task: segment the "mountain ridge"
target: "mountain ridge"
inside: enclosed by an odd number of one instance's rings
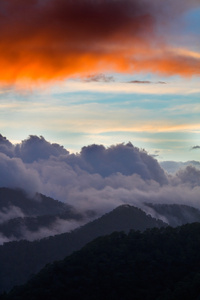
[[[167,226],[164,222],[154,219],[150,216],[147,216],[141,209],[130,206],[122,206],[106,214],[100,218],[78,228],[69,233],[66,233],[31,242],[23,240],[23,241],[5,243],[3,246],[0,246],[0,262],[1,266],[0,271],[0,292],[11,289],[15,285],[23,284],[28,280],[33,273],[37,273],[44,265],[53,261],[62,259],[67,255],[71,254],[74,251],[78,250],[96,237],[112,233],[114,231],[120,231],[122,230],[127,232],[131,229],[139,230],[143,231],[148,228]]]
[[[13,189],[4,187],[0,187],[0,211],[4,211],[5,209],[9,209],[9,207],[17,207],[21,209],[23,213],[27,216],[36,216],[40,215],[60,213],[64,211],[64,210],[71,209],[71,206],[69,205],[39,193],[37,193],[31,196],[27,194],[24,190],[20,189]]]
[[[148,229],[143,232],[132,230],[127,234],[123,232],[115,232],[109,235],[95,239],[80,250],[65,258],[64,260],[55,262],[46,266],[24,286],[14,288],[8,295],[2,296],[1,300],[22,300],[29,299],[34,300],[47,298],[51,300],[75,299],[80,300],[104,300],[112,299],[119,300],[123,299],[128,300],[139,300],[143,299],[148,300],[195,300],[199,299],[200,291],[199,287],[200,283],[200,223],[193,223],[174,228],[168,227]]]

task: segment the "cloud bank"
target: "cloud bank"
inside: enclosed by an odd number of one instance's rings
[[[200,195],[200,171],[194,166],[188,166],[178,171],[175,175],[170,175],[163,170],[155,158],[149,155],[145,150],[134,147],[131,143],[125,144],[119,144],[106,148],[102,145],[92,145],[85,147],[78,154],[71,154],[60,145],[49,143],[43,137],[31,136],[17,145],[13,145],[8,141],[2,137],[0,141],[0,148],[2,152],[0,154],[0,187],[19,187],[24,189],[30,193],[39,192],[72,205],[79,211],[93,210],[99,215],[109,211],[121,204],[131,204],[142,208],[146,202],[157,203],[176,203],[185,204],[200,208],[199,193]]]
[[[3,71],[0,75],[0,81],[7,83],[12,83],[19,80],[44,80],[61,79],[73,76],[84,76],[89,73],[108,71],[130,72],[147,71],[168,75],[177,74],[187,76],[200,73],[200,60],[198,56],[191,55],[186,51],[178,52],[167,45],[165,38],[168,34],[168,24],[172,25],[183,13],[199,5],[199,1],[192,0],[188,2],[180,0],[173,1],[143,0],[105,0],[101,1],[91,0],[50,0],[46,1],[36,0],[27,1],[23,0],[18,1],[14,0],[2,0],[0,4],[0,63]]]

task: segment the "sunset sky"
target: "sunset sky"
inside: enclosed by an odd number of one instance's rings
[[[31,135],[44,136],[46,140],[60,144],[71,152],[79,152],[82,146],[92,144],[102,144],[106,146],[130,141],[134,146],[145,149],[159,160],[174,160],[178,161],[199,160],[200,148],[200,0],[194,0],[70,0],[1,0],[0,5],[0,116],[0,133],[13,143],[17,143]]]

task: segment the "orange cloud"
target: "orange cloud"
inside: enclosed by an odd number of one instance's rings
[[[76,76],[84,76],[92,72],[115,71],[121,72],[148,71],[169,75],[177,74],[185,76],[190,76],[194,74],[200,74],[200,58],[188,56],[186,54],[169,52],[164,42],[157,33],[157,29],[163,21],[167,22],[170,14],[163,5],[167,2],[171,3],[173,14],[175,14],[171,0],[166,1],[148,0],[43,0],[2,0],[0,4],[0,64],[1,68],[0,81],[4,83],[11,83],[23,80],[35,81],[39,80],[46,81]]]

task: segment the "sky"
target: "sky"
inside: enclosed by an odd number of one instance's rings
[[[0,4],[0,63],[1,67],[0,80],[0,133],[14,144],[20,143],[31,135],[42,136],[51,143],[57,143],[72,153],[80,152],[82,147],[93,144],[101,144],[107,147],[118,144],[131,142],[134,146],[143,149],[160,161],[172,160],[177,161],[199,160],[200,146],[200,29],[200,0],[169,0],[31,0],[2,0]]]

